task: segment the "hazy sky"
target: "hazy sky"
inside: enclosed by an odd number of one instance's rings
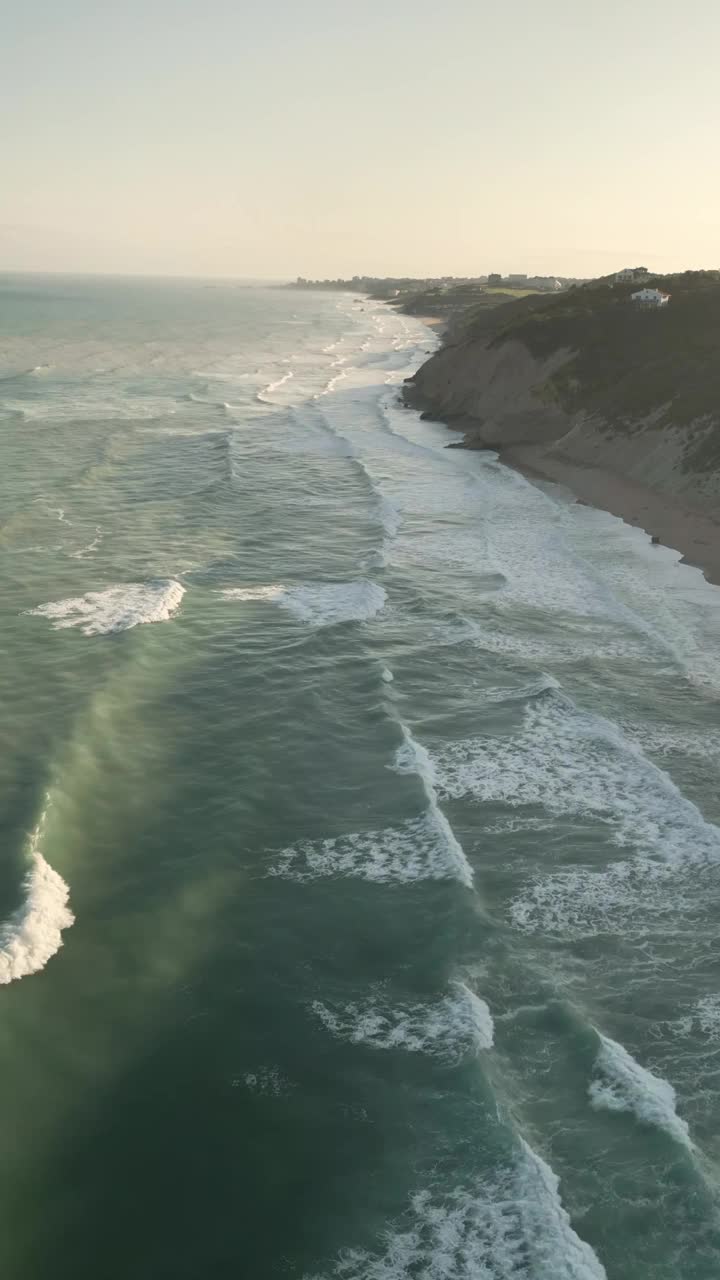
[[[249,276],[372,274],[478,274],[488,270],[594,275],[640,261],[658,269],[720,265],[720,94],[718,88],[720,2],[713,0],[352,0],[17,0],[5,0],[0,88],[0,268]]]

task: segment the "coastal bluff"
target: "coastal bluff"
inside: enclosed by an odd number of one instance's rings
[[[529,473],[568,485],[580,499],[607,509],[657,535],[720,582],[720,271],[654,277],[651,284],[671,295],[670,304],[661,308],[640,307],[632,298],[633,287],[605,280],[570,289],[559,296],[520,299],[488,311],[462,313],[447,327],[441,347],[404,386],[405,402],[463,432],[462,448],[496,450],[505,461]]]

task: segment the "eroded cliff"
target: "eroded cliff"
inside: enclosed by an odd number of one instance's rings
[[[720,480],[720,275],[709,272],[662,278],[651,283],[672,293],[670,305],[656,310],[639,307],[631,298],[632,287],[601,282],[569,291],[558,297],[511,304],[487,315],[464,317],[405,390],[408,401],[464,431],[466,447],[491,447],[546,473],[551,460],[601,468],[682,500],[685,505],[713,518],[719,513]]]

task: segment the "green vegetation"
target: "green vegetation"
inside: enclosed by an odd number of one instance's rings
[[[300,277],[289,287],[314,290],[347,291],[366,294],[374,299],[385,301],[407,314],[456,319],[473,309],[482,313],[505,303],[529,297],[546,300],[549,295],[536,289],[506,285],[488,286],[486,277],[468,278],[447,277],[422,279],[408,278],[381,278],[355,276],[350,279],[310,280]]]
[[[508,299],[503,290],[489,290],[481,283],[471,281],[454,284],[447,284],[416,290],[401,291],[394,297],[389,299],[390,303],[406,314],[445,318],[462,316],[471,309],[480,310],[494,309]]]
[[[491,317],[474,312],[467,317],[456,340],[490,339],[493,345],[513,339],[523,342],[536,357],[544,358],[563,348],[575,354],[545,385],[545,398],[556,402],[569,413],[583,410],[597,413],[612,424],[627,426],[654,412],[659,425],[686,425],[702,417],[720,414],[720,272],[711,271],[650,278],[647,285],[672,294],[669,306],[657,309],[640,307],[630,299],[637,286],[598,281],[549,297],[527,299],[501,308]]]
[[[492,294],[503,295],[510,298],[523,298],[529,296],[537,297],[539,290],[504,287],[487,287],[484,291],[488,294]]]

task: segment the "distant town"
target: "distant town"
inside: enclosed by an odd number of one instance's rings
[[[350,278],[313,280],[300,276],[288,287],[307,290],[350,291],[388,302],[400,308],[405,313],[446,319],[471,308],[483,310],[493,309],[507,302],[563,293],[572,288],[591,286],[598,282],[584,278],[509,272],[491,272],[477,277],[376,277],[356,275]],[[605,283],[623,285],[634,284],[647,285],[652,276],[646,266],[625,267],[604,279]],[[666,306],[671,296],[662,290],[645,287],[630,295],[633,302],[646,307]]]
[[[476,277],[374,277],[357,275],[350,278],[315,280],[300,277],[289,287],[301,289],[357,292],[391,303],[401,308],[405,313],[445,319],[469,307],[485,309],[495,308],[505,302],[526,297],[557,293],[585,281],[574,278],[496,272]]]
[[[347,279],[342,278],[317,280],[298,277],[293,287],[308,289],[350,290],[371,293],[381,290],[389,294],[421,289],[449,290],[458,287],[499,288],[514,292],[520,290],[525,291],[550,292],[557,291],[585,281],[579,278],[532,275],[525,273],[508,273],[492,272],[486,275],[471,277],[457,277],[451,276],[418,278],[406,277],[374,277],[357,275]]]

